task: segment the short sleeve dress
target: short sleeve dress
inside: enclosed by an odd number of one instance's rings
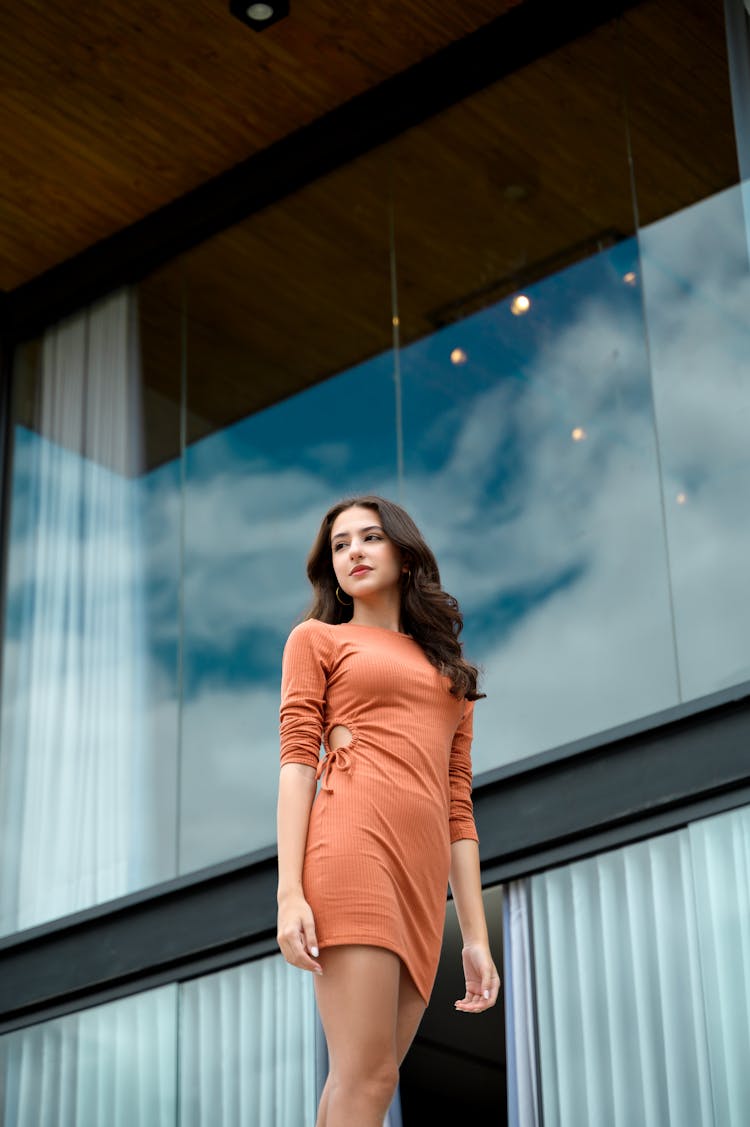
[[[450,843],[463,838],[477,840],[471,797],[472,783],[471,752],[473,703],[452,696],[448,679],[439,673],[412,637],[383,628],[348,623],[332,625],[312,619],[294,627],[284,648],[280,713],[281,763],[303,763],[315,767],[320,784],[311,812],[303,872],[304,893],[313,911],[319,945],[366,944],[389,948],[401,958],[426,1004],[429,1000],[440,955],[450,863]],[[339,724],[347,728],[352,737],[348,747],[330,750],[329,733]]]

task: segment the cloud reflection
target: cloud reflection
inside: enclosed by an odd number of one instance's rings
[[[471,364],[450,363],[455,327],[411,346],[401,356],[406,477],[402,497],[396,477],[394,389],[387,355],[199,442],[187,455],[185,495],[174,465],[160,468],[139,484],[145,541],[121,567],[145,571],[148,661],[162,673],[150,680],[149,710],[158,717],[182,710],[182,868],[189,868],[261,846],[274,838],[279,662],[284,639],[309,600],[303,563],[321,516],[330,503],[355,490],[375,491],[404,501],[437,553],[446,586],[459,598],[465,614],[467,651],[482,664],[488,699],[477,709],[476,770],[481,772],[665,708],[713,689],[750,677],[747,600],[750,394],[746,372],[750,289],[739,191],[724,193],[641,232],[640,247],[626,242],[531,288],[534,317],[516,318],[504,306],[488,309],[461,324],[461,343]],[[16,527],[10,558],[10,603],[24,595],[23,540],[39,532]],[[24,495],[24,445],[16,455],[15,493]],[[72,531],[49,526],[42,533],[64,540]],[[574,427],[585,429],[586,441],[571,441]],[[634,272],[643,286],[622,284]],[[674,504],[681,491],[691,503]]]

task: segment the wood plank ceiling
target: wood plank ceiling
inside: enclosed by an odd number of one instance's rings
[[[458,4],[437,4],[430,0],[292,0],[290,17],[257,34],[230,14],[228,0],[191,0],[187,4],[124,0],[3,0],[0,48],[0,290],[9,291],[182,195],[366,90],[497,17],[519,0],[463,0]]]

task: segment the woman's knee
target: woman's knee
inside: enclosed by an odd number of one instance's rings
[[[360,1098],[365,1096],[372,1106],[382,1106],[387,1108],[391,1101],[398,1085],[399,1072],[395,1057],[389,1056],[378,1059],[363,1060],[357,1064],[351,1062],[341,1070],[332,1071],[330,1078],[331,1085],[342,1095],[355,1094]]]

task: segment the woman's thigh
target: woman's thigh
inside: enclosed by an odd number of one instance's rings
[[[365,1070],[377,1063],[398,1062],[397,1036],[401,974],[401,962],[396,954],[384,948],[364,945],[343,945],[322,949],[319,958],[323,973],[315,978],[317,1004],[327,1043],[331,1070],[340,1074]]]

